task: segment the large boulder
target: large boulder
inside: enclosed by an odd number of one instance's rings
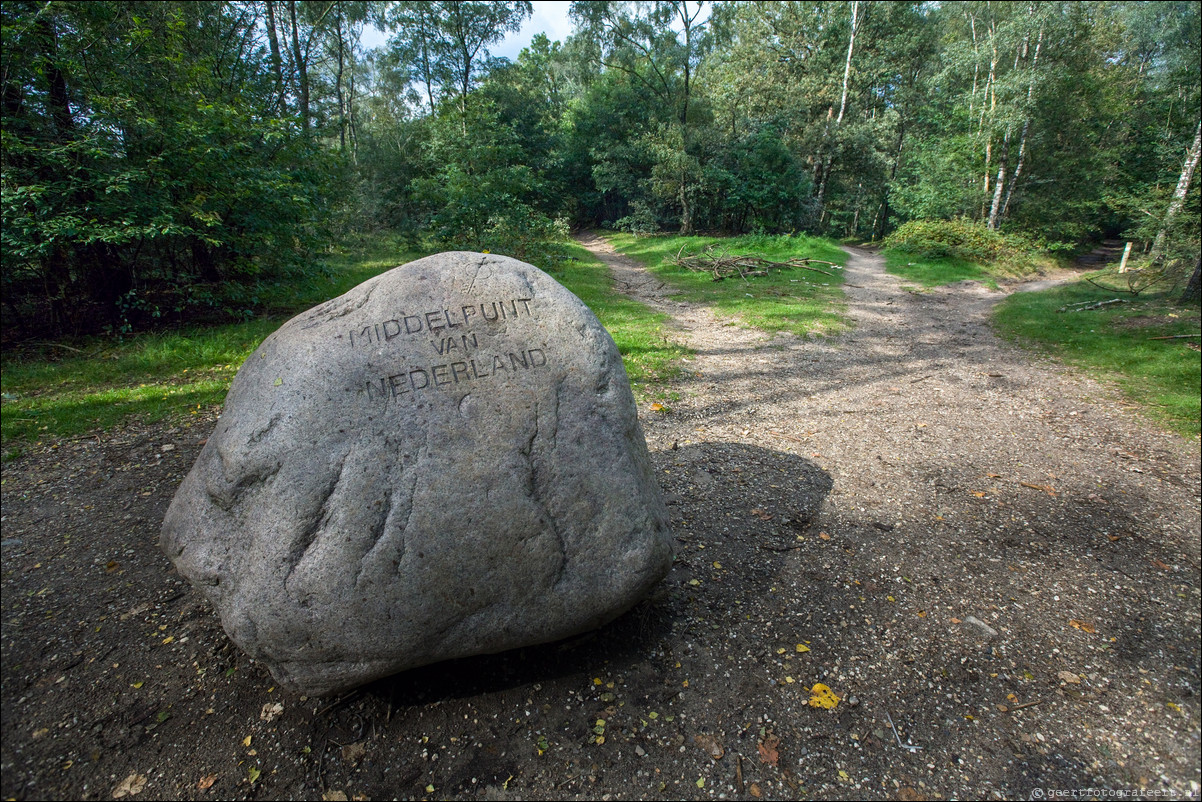
[[[417,665],[551,641],[599,626],[630,608],[671,566],[672,539],[623,365],[613,341],[588,308],[546,273],[512,258],[469,253],[443,253],[400,266],[288,321],[250,356],[233,382],[220,421],[167,511],[160,544],[178,569],[211,599],[230,638],[292,690],[313,695],[337,692]]]

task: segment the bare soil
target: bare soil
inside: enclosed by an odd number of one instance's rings
[[[203,599],[175,574],[156,546],[161,516],[213,424],[211,415],[177,425],[131,428],[37,447],[2,469],[2,791],[4,798],[309,799],[1025,798],[1070,789],[1131,789],[1183,798],[1199,790],[1200,443],[1160,431],[1123,404],[1113,390],[998,340],[987,318],[1000,293],[969,283],[911,293],[872,254],[854,250],[846,271],[852,332],[829,341],[765,335],[673,298],[668,288],[592,237],[622,289],[672,315],[677,335],[697,352],[663,408],[639,410],[673,520],[680,557],[654,596],[607,628],[571,641],[414,670],[335,699],[307,699],[276,690],[267,672],[231,647]],[[839,701],[831,710],[809,704],[819,682]]]

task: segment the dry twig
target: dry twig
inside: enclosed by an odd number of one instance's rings
[[[811,265],[816,264],[825,265],[835,270],[843,269],[839,265],[823,260],[803,258],[796,258],[785,261],[774,261],[757,255],[734,255],[711,244],[699,253],[685,254],[683,245],[672,262],[675,266],[697,272],[713,273],[714,282],[737,276],[745,280],[749,277],[768,275],[770,269],[783,270],[801,268],[832,277],[835,273]]]

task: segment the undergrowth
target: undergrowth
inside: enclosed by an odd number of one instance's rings
[[[832,274],[825,275],[805,269],[773,270],[766,276],[713,280],[713,275],[673,266],[672,261],[683,248],[685,253],[699,252],[708,245],[717,244],[731,254],[755,254],[769,259],[812,258],[843,265],[847,255],[830,239],[800,235],[749,235],[731,238],[689,236],[637,237],[631,234],[610,232],[605,235],[616,249],[647,266],[656,276],[679,291],[684,299],[709,305],[721,314],[748,326],[771,332],[788,331],[798,335],[830,335],[846,330],[849,324],[844,314],[841,270],[814,265]]]

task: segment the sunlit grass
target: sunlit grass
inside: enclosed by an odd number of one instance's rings
[[[1199,333],[1202,320],[1198,305],[1181,306],[1175,303],[1175,295],[1166,293],[1124,296],[1082,281],[1038,292],[1013,294],[997,307],[994,321],[1002,334],[1029,346],[1040,348],[1098,377],[1115,382],[1132,402],[1180,433],[1199,436],[1202,408],[1202,358],[1189,344],[1199,345],[1198,338],[1162,339],[1153,338]],[[1120,296],[1126,302],[1080,312],[1057,311],[1071,304],[1109,300]]]
[[[709,244],[741,256],[751,254],[778,261],[794,258],[812,258],[843,265],[847,255],[831,240],[803,235],[787,236],[752,235],[730,238],[708,237],[637,237],[623,233],[606,233],[607,237],[616,249],[644,264],[663,281],[679,290],[682,298],[709,306],[719,313],[744,325],[770,332],[788,331],[798,335],[830,335],[846,330],[849,324],[844,314],[841,270],[814,265],[831,276],[800,268],[769,271],[770,275],[714,281],[711,274],[674,267],[672,261],[683,247],[685,253],[699,252]]]
[[[247,322],[132,335],[120,340],[96,337],[5,351],[0,379],[0,434],[6,459],[16,455],[28,444],[107,429],[135,420],[149,423],[220,407],[238,367],[268,335],[294,314],[343,293],[367,279],[428,253],[409,249],[387,237],[363,240],[331,257],[324,267],[295,285],[277,288],[268,305],[272,313]],[[667,317],[613,291],[608,269],[582,247],[566,246],[576,261],[567,262],[554,275],[595,311],[616,341],[635,390],[645,394],[674,374],[687,349],[667,338],[663,327]]]
[[[567,262],[553,275],[589,307],[615,340],[634,389],[641,397],[660,391],[660,384],[678,373],[681,359],[690,353],[687,348],[670,338],[664,327],[669,317],[614,291],[608,268],[582,246],[570,245],[564,247],[576,260]]]
[[[255,348],[287,318],[315,304],[341,294],[366,279],[426,253],[406,248],[392,238],[383,237],[360,241],[331,255],[324,266],[290,284],[269,285],[260,289],[269,313],[247,322],[130,335],[120,339],[97,337],[6,350],[0,363],[0,434],[6,459],[20,452],[21,444],[66,437],[116,426],[134,419],[148,423],[221,405],[236,370]]]
[[[886,271],[923,287],[931,287],[945,285],[967,280],[979,281],[993,289],[997,289],[996,276],[986,268],[978,264],[954,257],[924,257],[894,249],[884,251]]]

